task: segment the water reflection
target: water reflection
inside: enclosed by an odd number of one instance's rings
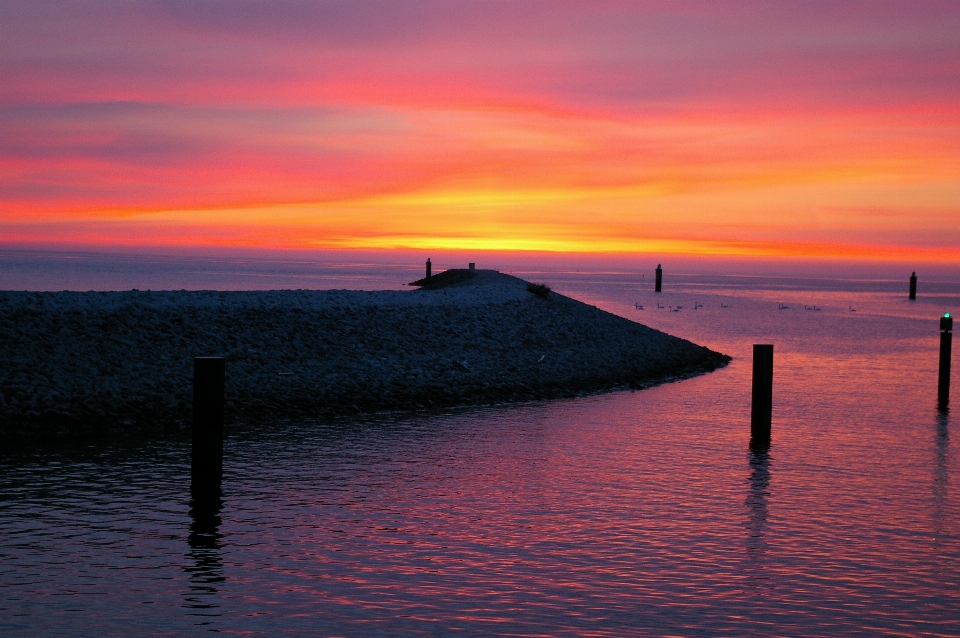
[[[749,455],[750,474],[749,479],[749,489],[746,499],[748,518],[748,526],[747,553],[749,558],[758,559],[766,552],[765,532],[767,527],[769,486],[770,482],[770,466],[769,445],[752,441],[750,446]]]
[[[86,452],[24,452],[21,459],[0,442],[0,633],[119,635],[158,633],[189,635],[198,629],[285,635],[603,634],[782,635],[960,635],[960,556],[956,542],[958,494],[950,490],[949,417],[936,415],[930,394],[927,320],[876,319],[858,298],[856,317],[799,311],[763,310],[753,296],[685,314],[631,310],[631,315],[704,336],[720,350],[747,353],[752,342],[790,328],[796,356],[782,362],[778,432],[789,433],[768,450],[747,450],[743,409],[750,401],[748,383],[733,382],[747,357],[737,358],[728,371],[633,393],[413,419],[321,427],[308,423],[251,428],[231,446],[228,492],[211,508],[189,508],[184,493],[189,444],[184,436],[116,450],[105,445]]]
[[[933,526],[934,542],[938,543],[942,535],[942,525],[945,514],[947,496],[949,449],[948,411],[944,410],[939,410],[936,417],[935,458],[933,488]]]
[[[221,520],[220,514],[223,503],[222,498],[218,495],[191,499],[190,515],[192,520],[189,532],[188,539],[190,550],[187,555],[188,563],[184,570],[190,575],[188,591],[184,597],[184,605],[189,615],[201,617],[199,625],[211,624],[213,618],[221,616],[216,596],[221,583],[226,580],[224,575],[221,543],[222,537],[219,531]]]

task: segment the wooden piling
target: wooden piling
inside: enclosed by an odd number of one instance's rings
[[[658,264],[655,273],[655,292],[659,294],[662,290],[662,269],[661,264]]]
[[[910,277],[909,286],[909,300],[916,300],[917,280],[916,272],[914,271]]]
[[[940,343],[939,364],[938,387],[938,404],[941,409],[946,409],[949,400],[951,359],[952,351],[952,324],[953,320],[948,312],[940,320]]]
[[[223,357],[196,357],[194,361],[191,475],[191,493],[195,499],[219,498],[222,474],[223,457],[225,366]]]
[[[426,275],[425,279],[430,279],[432,266],[430,258],[426,261]]]
[[[756,444],[768,443],[771,435],[773,375],[773,344],[754,344],[753,351],[752,405],[751,414],[751,443]]]

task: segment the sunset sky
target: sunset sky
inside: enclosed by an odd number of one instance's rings
[[[586,253],[665,253],[895,258],[960,262],[960,2],[685,2],[405,0],[401,2],[197,0],[30,2],[0,0],[0,244],[8,246],[244,246],[268,248],[541,250]]]

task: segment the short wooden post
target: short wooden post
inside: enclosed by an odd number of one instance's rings
[[[431,277],[431,270],[432,266],[430,258],[426,261],[426,279],[430,279]]]
[[[469,271],[474,272],[475,270],[475,264],[474,262],[470,262],[468,265]]]
[[[655,273],[655,292],[660,293],[662,289],[662,269],[661,264],[658,264]]]
[[[910,277],[909,288],[909,300],[916,300],[917,280],[916,272],[914,271]]]
[[[938,388],[938,404],[940,408],[945,409],[949,401],[951,357],[952,352],[952,318],[948,312],[940,320],[940,342],[939,365]]]
[[[769,443],[771,434],[773,373],[773,344],[754,344],[753,351],[752,405],[751,414],[751,442],[760,444]]]
[[[223,461],[225,366],[223,357],[196,357],[194,361],[191,476],[191,493],[195,499],[217,499],[220,495]]]

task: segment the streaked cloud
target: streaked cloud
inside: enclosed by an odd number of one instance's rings
[[[829,252],[882,250],[945,256],[960,239],[960,5],[944,2],[450,2],[202,1],[0,3],[0,234],[4,241],[60,242],[72,233],[96,243],[232,243],[294,247],[451,247],[607,251],[642,249],[788,251]]]

